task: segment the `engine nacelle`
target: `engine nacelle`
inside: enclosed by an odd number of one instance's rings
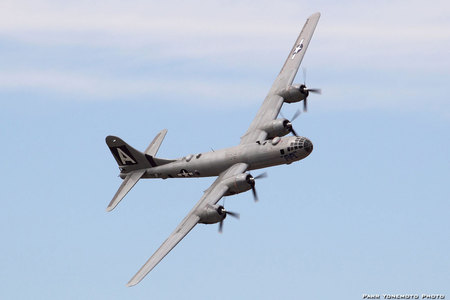
[[[252,175],[244,173],[227,179],[222,183],[227,185],[228,189],[224,196],[232,195],[244,192],[254,188],[255,184],[255,180]],[[238,214],[226,211],[223,206],[213,205],[208,205],[205,209],[197,213],[200,218],[199,223],[207,224],[211,224],[220,222],[224,220],[228,214],[238,217]]]
[[[211,205],[206,207],[198,216],[200,217],[199,223],[208,224],[212,224],[220,222],[226,218],[226,214],[225,210],[223,206],[213,205]]]
[[[275,137],[280,136],[278,137],[284,136],[291,132],[292,126],[291,122],[289,120],[285,119],[277,119],[272,121],[260,129],[265,131],[268,134],[267,139],[271,139]]]
[[[280,96],[284,99],[284,102],[289,103],[293,103],[298,102],[307,98],[308,94],[308,92],[305,88],[307,87],[304,85],[292,85],[294,86],[290,86],[287,88],[282,90],[277,94]]]
[[[236,194],[244,192],[250,190],[254,185],[254,181],[253,177],[249,174],[243,173],[231,178],[227,180],[226,181],[225,183],[228,187],[228,191],[223,195],[227,196]]]

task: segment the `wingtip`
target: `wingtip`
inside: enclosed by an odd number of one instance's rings
[[[138,284],[141,280],[137,280],[134,276],[133,278],[129,280],[129,282],[125,285],[128,287],[132,287]]]
[[[168,129],[163,129],[163,131],[162,129],[160,133],[165,137],[165,136],[168,132]]]
[[[117,205],[119,203],[115,201],[115,197],[109,204],[106,209],[107,213],[108,212],[112,211]]]

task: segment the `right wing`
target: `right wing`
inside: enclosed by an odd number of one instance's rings
[[[279,74],[275,80],[270,90],[257,114],[246,133],[241,138],[241,144],[253,143],[257,141],[262,141],[266,139],[267,133],[261,129],[271,121],[276,119],[284,102],[283,98],[278,94],[281,90],[290,86],[294,79],[313,34],[320,17],[320,13],[315,13],[308,18],[304,26],[286,60]]]
[[[127,286],[133,286],[140,282],[178,243],[193,229],[200,219],[198,212],[210,205],[214,205],[221,199],[228,189],[227,185],[223,184],[223,181],[228,178],[245,172],[249,165],[243,163],[239,163],[232,166],[220,174],[218,178],[214,182],[205,192],[201,199],[197,203],[194,207],[170,235],[128,283]]]

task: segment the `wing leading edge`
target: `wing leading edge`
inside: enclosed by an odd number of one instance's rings
[[[223,183],[229,177],[238,175],[245,172],[249,166],[243,163],[239,163],[232,166],[220,174],[218,178],[213,183],[205,192],[202,197],[188,214],[181,222],[171,234],[141,268],[131,279],[127,284],[129,287],[137,284],[162,260],[196,225],[200,220],[199,213],[209,205],[214,205],[221,199],[228,189],[227,185]]]
[[[277,94],[283,89],[289,87],[292,83],[298,70],[320,17],[320,13],[317,12],[308,18],[302,30],[294,44],[279,74],[275,80],[270,90],[257,114],[246,133],[241,138],[240,144],[245,144],[265,140],[267,136],[266,132],[259,128],[262,128],[271,121],[276,119],[283,104],[283,98]]]

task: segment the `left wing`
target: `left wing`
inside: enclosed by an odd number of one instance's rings
[[[202,197],[193,208],[172,233],[134,276],[128,283],[127,286],[133,286],[140,282],[178,243],[191,231],[200,220],[199,213],[209,205],[214,205],[221,199],[228,189],[228,185],[224,184],[224,180],[228,178],[245,172],[248,167],[248,165],[244,163],[239,163],[232,166],[220,174],[218,178],[213,183],[205,192]]]
[[[265,140],[267,136],[267,133],[261,129],[263,126],[276,119],[284,102],[283,98],[279,95],[280,91],[291,86],[302,60],[313,34],[320,17],[320,13],[315,13],[308,18],[304,26],[286,60],[279,74],[275,80],[270,90],[256,116],[252,122],[248,130],[241,139],[241,144],[253,143],[253,142]]]

